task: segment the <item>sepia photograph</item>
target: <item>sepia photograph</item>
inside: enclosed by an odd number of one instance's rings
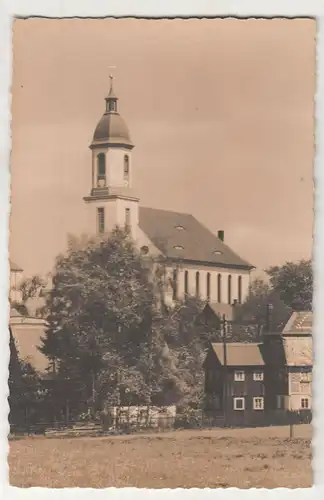
[[[144,19],[136,18],[70,19],[25,18],[13,21],[11,197],[9,248],[10,285],[9,290],[9,483],[15,487],[71,488],[308,488],[312,487],[313,252],[316,54],[316,20],[309,18],[285,18]]]

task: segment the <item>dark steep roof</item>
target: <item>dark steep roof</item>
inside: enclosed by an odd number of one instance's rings
[[[117,113],[107,112],[102,117],[97,126],[95,130],[92,144],[108,143],[117,144],[122,144],[132,146],[130,136],[127,125],[121,116]]]
[[[139,227],[149,238],[160,251],[164,255],[169,258],[197,262],[203,262],[207,264],[228,267],[235,267],[249,269],[254,268],[249,263],[242,259],[215,235],[192,216],[193,215],[151,208],[139,207]]]

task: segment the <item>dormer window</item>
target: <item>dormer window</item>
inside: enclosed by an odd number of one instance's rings
[[[185,230],[185,228],[181,225],[176,225],[175,228],[176,230],[181,231]]]
[[[176,245],[172,247],[176,250],[183,250],[184,248],[184,247],[180,245]]]
[[[213,255],[217,256],[218,255],[222,255],[222,252],[219,250],[214,250],[213,253]]]

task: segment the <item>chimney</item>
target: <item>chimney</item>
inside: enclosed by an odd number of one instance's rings
[[[218,237],[223,243],[224,241],[224,230],[218,230]]]

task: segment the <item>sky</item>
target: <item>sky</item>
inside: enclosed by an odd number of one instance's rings
[[[311,257],[313,221],[314,101],[316,79],[315,50],[316,22],[308,19],[245,20],[231,19],[202,20],[78,19],[63,20],[30,19],[14,21],[13,42],[12,124],[10,258],[21,266],[27,275],[44,274],[52,269],[56,255],[66,249],[67,233],[78,234],[83,231],[87,208],[83,199],[91,190],[91,152],[89,148],[94,130],[104,111],[104,99],[109,89],[109,73],[114,72],[114,89],[119,98],[119,110],[128,125],[135,148],[133,152],[133,183],[141,205],[190,213],[215,233],[220,229],[225,230],[225,241],[237,253],[259,269]]]

